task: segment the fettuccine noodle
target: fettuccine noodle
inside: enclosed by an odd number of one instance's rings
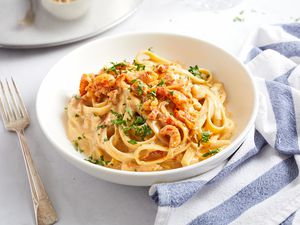
[[[121,170],[136,171],[154,171],[172,169],[190,165],[206,159],[221,151],[231,143],[230,139],[234,128],[234,123],[229,117],[224,105],[226,98],[226,93],[222,84],[213,79],[212,74],[209,70],[195,66],[190,66],[188,70],[183,68],[180,64],[170,61],[161,57],[149,50],[139,52],[132,64],[126,61],[114,63],[110,66],[104,67],[96,74],[83,74],[80,82],[79,95],[73,96],[67,107],[67,130],[68,136],[77,150],[83,153],[88,161],[103,166]]]

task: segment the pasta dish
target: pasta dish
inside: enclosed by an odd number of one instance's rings
[[[82,152],[89,162],[111,168],[130,171],[157,171],[177,168],[190,165],[206,159],[218,153],[231,143],[230,139],[232,135],[234,124],[225,108],[226,93],[222,84],[214,79],[210,71],[197,65],[185,69],[181,64],[162,58],[149,49],[138,53],[132,63],[125,61],[105,66],[96,74],[83,74],[80,81],[79,94],[72,97],[66,109],[67,117],[67,129],[68,137],[77,151]]]

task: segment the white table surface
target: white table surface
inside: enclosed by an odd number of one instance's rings
[[[90,40],[78,43],[54,48],[34,50],[10,50],[0,49],[0,79],[13,75],[20,88],[31,117],[32,122],[26,131],[26,134],[32,155],[46,188],[59,216],[59,225],[90,225],[94,224],[117,225],[149,225],[154,223],[156,211],[156,206],[148,196],[148,187],[131,187],[114,184],[99,180],[80,171],[62,159],[42,133],[36,119],[35,104],[38,87],[49,69],[64,55],[77,47]],[[190,0],[145,0],[138,11],[126,21],[117,27],[95,38],[126,32],[141,31],[162,31],[179,33],[194,36],[211,41],[227,50],[233,54],[237,54],[247,35],[261,24],[293,22],[299,17],[300,1],[296,0],[275,1],[271,0],[246,0],[236,7],[228,10],[205,12],[185,4]],[[0,125],[0,225],[32,225],[34,221],[31,198],[24,165],[16,135],[5,131],[1,122]],[[245,12],[239,17],[244,18],[244,22],[233,22],[233,18],[239,15],[242,10]]]

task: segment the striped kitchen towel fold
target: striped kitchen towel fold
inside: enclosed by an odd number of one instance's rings
[[[254,129],[240,148],[230,159],[211,171],[193,178],[179,182],[158,184],[152,186],[149,192],[151,197],[159,205],[155,225],[175,225],[196,224],[200,225],[247,224],[263,225],[284,224],[300,224],[300,180],[299,176],[300,156],[299,144],[300,140],[300,24],[285,24],[260,28],[249,41],[242,53],[249,69],[255,77],[256,82],[259,93],[259,110]]]

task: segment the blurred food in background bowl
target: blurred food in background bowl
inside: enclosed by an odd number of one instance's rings
[[[41,0],[41,3],[44,8],[51,14],[56,17],[60,19],[67,20],[71,20],[76,19],[86,14],[89,9],[91,4],[91,0]]]

